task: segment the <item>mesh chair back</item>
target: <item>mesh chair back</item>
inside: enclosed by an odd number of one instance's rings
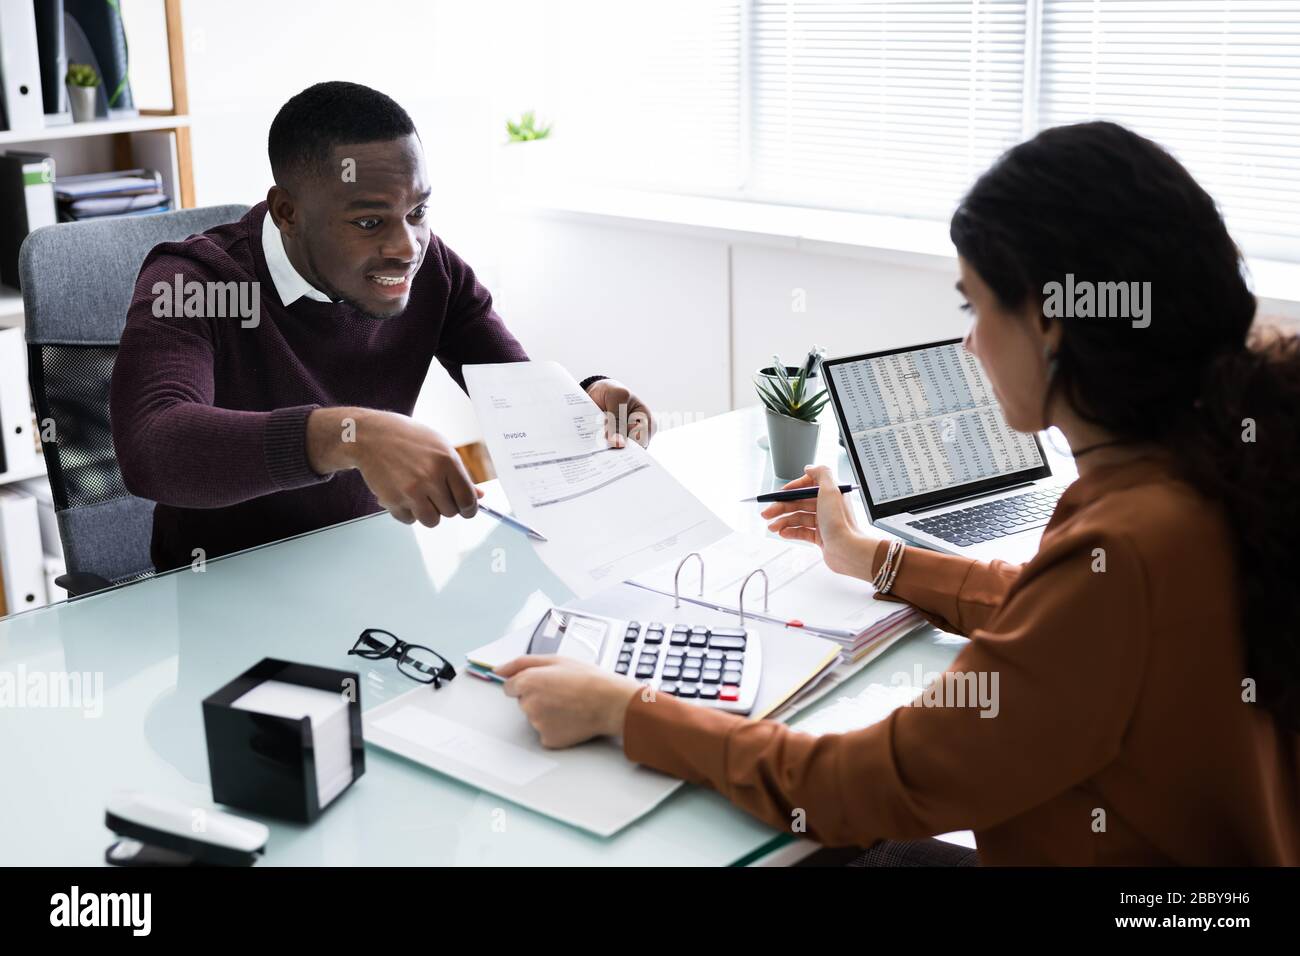
[[[109,387],[118,347],[139,269],[149,251],[159,243],[180,240],[243,216],[248,206],[230,205],[152,215],[63,224],[38,229],[28,236],[19,255],[32,395],[43,437],[46,463],[68,570],[98,575],[115,584],[151,575],[150,545],[153,503],[127,493],[116,458],[109,421]]]

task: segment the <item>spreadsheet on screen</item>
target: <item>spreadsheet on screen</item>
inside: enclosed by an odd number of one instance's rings
[[[881,504],[1028,470],[1045,464],[1032,435],[1014,432],[1007,424],[988,381],[975,358],[959,342],[836,364],[828,370],[840,395],[848,436],[857,450],[872,501]]]

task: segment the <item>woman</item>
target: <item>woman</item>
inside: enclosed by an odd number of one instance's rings
[[[910,602],[942,627],[971,637],[951,670],[999,675],[999,708],[991,720],[972,707],[905,707],[866,730],[817,738],[769,721],[747,721],[661,695],[645,701],[632,682],[563,659],[524,657],[501,668],[507,687],[548,746],[565,747],[597,735],[621,735],[628,758],[712,788],[772,826],[786,827],[800,810],[810,836],[827,845],[860,845],[973,828],[982,862],[996,864],[1299,864],[1300,852],[1300,603],[1294,583],[1293,547],[1300,545],[1300,357],[1294,340],[1247,348],[1256,303],[1243,278],[1240,257],[1210,196],[1160,147],[1113,123],[1054,128],[1011,150],[975,184],[951,219],[962,293],[974,317],[965,344],[983,365],[1012,428],[1027,432],[1058,425],[1074,452],[1080,477],[1062,496],[1034,559],[1022,567],[906,549],[894,559],[892,595]],[[791,486],[820,485],[816,501],[775,504],[763,513],[782,537],[815,542],[832,570],[871,581],[888,557],[889,543],[858,527],[826,468],[812,468]],[[1050,287],[1072,281],[1148,283],[1146,318],[1084,318],[1044,305]]]

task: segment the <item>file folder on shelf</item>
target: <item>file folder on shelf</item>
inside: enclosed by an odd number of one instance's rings
[[[24,338],[22,328],[0,328],[0,475],[6,479],[29,476],[40,471],[40,458],[29,394]]]
[[[8,614],[46,605],[46,590],[44,560],[36,500],[12,488],[0,488],[0,563],[3,567],[5,598]]]
[[[7,127],[9,131],[37,133],[44,129],[44,111],[35,10],[32,0],[0,0],[0,98]]]
[[[53,159],[46,153],[10,150],[0,155],[0,216],[0,281],[16,289],[20,287],[18,268],[19,250],[27,235],[39,227],[56,224],[53,184],[55,173]]]

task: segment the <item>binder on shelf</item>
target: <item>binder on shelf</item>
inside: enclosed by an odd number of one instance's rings
[[[39,476],[15,482],[14,487],[26,493],[36,501],[37,505],[43,551],[47,556],[62,560],[63,552],[51,487],[47,476]]]
[[[5,599],[9,614],[46,605],[45,556],[42,549],[37,504],[34,499],[12,488],[0,487],[0,563],[3,567]]]
[[[0,328],[0,436],[0,476],[26,477],[39,470],[40,460],[29,395],[24,337],[22,328]]]
[[[72,123],[65,81],[68,64],[66,55],[63,0],[38,0],[35,4],[35,22],[42,91],[42,104],[44,115],[44,125],[49,127]]]
[[[38,132],[44,128],[44,113],[35,11],[32,0],[0,0],[0,92],[8,130],[19,132],[29,131]]]
[[[16,289],[20,288],[18,265],[19,250],[26,236],[34,229],[57,223],[53,184],[55,176],[54,160],[46,153],[11,150],[0,155],[0,282]]]
[[[64,0],[66,56],[73,62],[85,62],[95,66],[101,78],[97,115],[113,118],[132,117],[139,115],[134,103],[130,84],[127,37],[117,4],[98,0]]]
[[[66,566],[63,558],[47,553],[44,557],[44,567],[47,603],[53,604],[68,599],[68,592],[56,583],[57,579],[66,573]]]

